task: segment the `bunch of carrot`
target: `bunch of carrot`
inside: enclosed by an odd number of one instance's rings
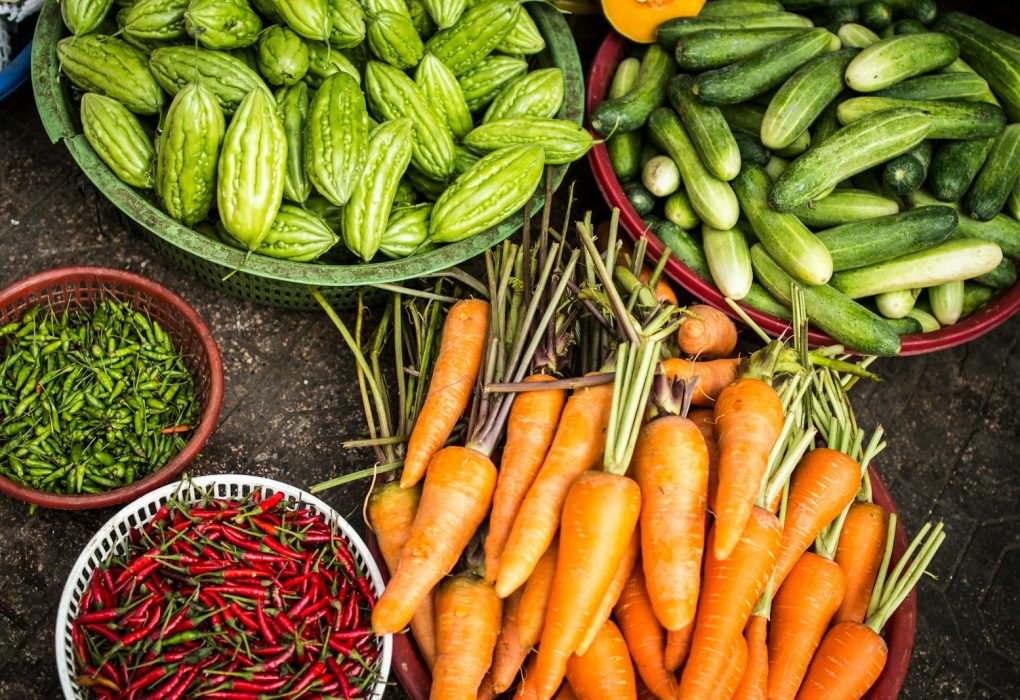
[[[773,340],[748,357],[734,357],[738,332],[728,316],[706,305],[680,309],[661,277],[664,259],[653,270],[643,266],[643,242],[627,252],[616,238],[615,214],[597,251],[589,218],[576,226],[580,247],[569,256],[568,236],[549,228],[548,208],[537,240],[489,261],[488,299],[459,300],[448,309],[427,388],[399,460],[401,477],[372,493],[369,517],[393,577],[372,613],[377,634],[399,633],[409,625],[432,676],[432,698],[490,698],[512,690],[519,698],[859,698],[867,692],[885,665],[882,628],[922,575],[945,535],[926,526],[893,567],[891,560],[895,520],[871,502],[867,465],[882,446],[880,429],[868,442],[853,418],[845,392],[867,372],[868,360],[854,364],[833,348],[807,352],[800,329],[807,324],[797,303],[794,348]],[[451,444],[451,436],[466,424],[464,447]],[[404,438],[391,432],[389,445]]]

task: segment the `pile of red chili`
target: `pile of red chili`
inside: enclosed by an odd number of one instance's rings
[[[242,500],[205,498],[190,505],[173,500],[162,506],[147,526],[132,531],[124,554],[112,557],[95,572],[81,598],[79,612],[72,625],[72,641],[78,667],[77,683],[90,689],[97,698],[197,698],[228,700],[322,697],[368,698],[374,681],[380,644],[368,625],[374,600],[369,583],[343,540],[318,513],[288,500],[279,492],[264,498],[258,491]]]

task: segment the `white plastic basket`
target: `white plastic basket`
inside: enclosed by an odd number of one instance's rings
[[[169,484],[153,491],[126,506],[100,528],[77,559],[65,586],[58,610],[55,639],[56,656],[60,683],[66,700],[85,700],[84,689],[74,683],[75,665],[71,635],[72,621],[78,614],[80,598],[88,586],[92,573],[114,552],[123,552],[126,540],[132,528],[141,528],[154,516],[162,504],[172,495],[184,502],[200,500],[199,488],[218,498],[241,498],[260,488],[265,498],[279,492],[322,515],[329,524],[335,528],[349,545],[355,562],[366,574],[374,594],[378,598],[384,587],[380,571],[363,540],[347,521],[320,499],[296,487],[274,480],[254,476],[229,474],[204,476]],[[392,658],[392,636],[388,635],[376,642],[380,652],[376,670],[378,679],[371,692],[370,700],[381,700],[385,690]]]

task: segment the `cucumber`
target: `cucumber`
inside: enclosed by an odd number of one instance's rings
[[[702,73],[695,79],[693,92],[699,99],[712,104],[731,104],[745,102],[778,86],[805,63],[827,51],[835,37],[824,28],[815,28],[801,34],[780,41],[751,56],[724,67]]]
[[[886,322],[898,336],[919,334],[923,332],[921,324],[914,318],[908,316],[901,319],[886,319]]]
[[[765,166],[763,166],[766,173],[772,181],[776,180],[789,166],[789,161],[775,155],[773,155]]]
[[[951,206],[924,206],[896,214],[843,225],[821,231],[816,234],[830,252],[835,270],[839,271],[876,264],[899,257],[912,251],[923,250],[948,240],[957,227],[958,215]]]
[[[932,310],[932,314],[942,326],[954,325],[960,318],[963,310],[964,280],[956,280],[928,288],[928,297]]]
[[[951,281],[970,279],[992,270],[1002,261],[1002,251],[995,243],[974,239],[954,238],[929,249],[905,255],[888,261],[833,274],[831,283],[833,287],[854,299],[906,288],[929,287]]]
[[[865,354],[896,355],[900,348],[899,337],[881,317],[828,285],[803,287],[805,309],[813,324],[847,347]],[[792,286],[797,282],[772,260],[760,244],[756,244],[751,249],[752,266],[756,276],[763,286],[781,302],[789,306],[792,300]]]
[[[930,122],[929,139],[972,139],[994,137],[1002,131],[1006,122],[1005,115],[1000,107],[982,102],[961,102],[922,100],[906,100],[895,98],[865,96],[848,99],[839,106],[838,115],[842,124],[850,124],[868,115],[900,107],[913,109],[927,114]]]
[[[969,190],[964,203],[965,210],[971,217],[980,221],[989,221],[1002,211],[1020,175],[1020,124],[1009,124],[995,141],[986,160]]]
[[[875,93],[876,96],[915,100],[943,100],[976,101],[984,99],[989,89],[986,81],[975,73],[963,72],[952,72],[924,76],[910,79]]]
[[[649,192],[656,197],[666,197],[677,191],[680,186],[680,172],[675,162],[669,156],[661,155],[649,160],[642,169],[642,183]]]
[[[705,225],[702,228],[702,243],[712,278],[716,286],[725,296],[737,300],[743,299],[750,290],[753,278],[749,249],[745,235],[739,228],[721,230]]]
[[[763,286],[757,282],[753,282],[748,293],[741,301],[742,304],[757,310],[787,321],[792,320],[792,314],[790,308],[779,301]]]
[[[839,3],[834,2],[817,10],[811,15],[814,22],[817,26],[833,26],[835,31],[839,27],[848,23],[855,23],[859,21],[860,15],[858,7],[856,3],[843,2]]]
[[[780,28],[725,30],[704,30],[683,36],[677,42],[675,52],[676,61],[682,69],[692,71],[702,71],[720,68],[745,58],[780,41],[807,31],[807,27],[782,27]]]
[[[705,167],[710,173],[721,180],[730,181],[739,173],[741,165],[741,155],[728,123],[718,108],[695,99],[692,90],[694,79],[687,75],[678,75],[671,80],[667,89],[668,99],[680,117],[681,121]]]
[[[734,134],[741,133],[760,139],[762,125],[765,114],[765,108],[750,104],[720,105],[720,110]],[[811,135],[806,131],[798,136],[793,143],[782,149],[780,155],[786,154],[791,157],[801,154],[809,148],[811,141]]]
[[[1009,215],[1015,219],[1020,218],[1020,177],[1012,189],[1007,202],[1007,208]]]
[[[880,41],[881,38],[871,29],[856,23],[846,23],[838,30],[837,35],[844,47],[859,48],[863,49]]]
[[[994,289],[1004,289],[1012,286],[1016,283],[1018,276],[1016,268],[1013,262],[1005,258],[996,268],[989,272],[974,278],[974,281]]]
[[[1016,55],[1020,55],[1020,37],[996,27],[970,15],[960,12],[948,12],[939,20],[956,26],[965,31],[969,31],[989,41],[997,44],[1002,48]]]
[[[812,143],[820,143],[837,132],[842,126],[838,119],[837,113],[838,107],[842,100],[838,98],[826,107],[813,125],[810,137]]]
[[[770,208],[767,201],[769,180],[765,170],[756,165],[746,165],[733,183],[741,207],[756,235],[771,257],[791,275],[803,283],[811,285],[824,285],[832,275],[832,259],[826,247],[796,216],[777,212]]]
[[[632,206],[639,216],[644,216],[650,213],[654,209],[655,203],[655,197],[639,182],[631,182],[623,185],[623,192]]]
[[[887,319],[902,319],[913,309],[921,289],[905,289],[878,294],[875,298],[876,307],[881,315]]]
[[[887,186],[900,195],[905,195],[920,188],[926,180],[933,152],[933,146],[931,141],[924,141],[916,147],[886,163],[883,170],[883,180]]]
[[[876,31],[880,31],[890,26],[893,20],[893,16],[892,11],[887,3],[880,0],[874,0],[861,4],[859,8],[860,22],[864,26]]]
[[[675,50],[676,44],[681,37],[704,30],[717,30],[726,31],[773,28],[809,28],[813,26],[808,18],[789,12],[780,13],[760,13],[738,17],[716,18],[682,17],[671,19],[661,23],[656,31],[656,41],[662,46],[671,51]]]
[[[874,192],[851,188],[835,189],[831,194],[795,208],[791,212],[806,225],[813,228],[825,228],[887,216],[896,215],[900,210],[897,202]]]
[[[650,138],[677,163],[688,195],[695,210],[703,221],[716,228],[729,229],[736,224],[740,211],[736,196],[728,183],[713,176],[702,163],[683,125],[674,111],[664,107],[654,111],[648,121]]]
[[[963,314],[966,316],[986,306],[991,299],[995,296],[995,290],[976,282],[969,281],[965,281],[963,309]]]
[[[702,248],[689,234],[677,226],[668,228],[664,227],[655,232],[664,246],[668,248],[673,256],[705,281],[711,282],[711,273]]]
[[[908,18],[926,24],[930,23],[935,19],[937,12],[937,8],[934,0],[885,0],[895,16]]]
[[[884,89],[908,79],[944,67],[959,58],[959,46],[953,38],[944,34],[928,32],[921,34],[901,35],[882,40],[865,48],[850,63],[846,70],[846,84],[855,91],[868,93]]]
[[[930,121],[922,111],[906,108],[897,108],[871,114],[841,129],[823,142],[814,146],[790,164],[789,168],[777,179],[769,195],[769,202],[777,211],[788,211],[818,197],[821,193],[848,178],[873,166],[895,157],[913,148],[929,135]],[[840,105],[840,112],[845,106],[850,100]]]
[[[739,150],[742,163],[753,163],[764,167],[769,161],[771,157],[769,152],[761,143],[758,138],[744,134],[740,133],[733,135]]]
[[[636,177],[640,171],[641,135],[640,129],[631,132],[615,134],[607,140],[606,147],[610,162],[617,177],[621,181]],[[615,99],[625,95],[636,85],[641,63],[637,58],[625,58],[618,65],[608,92],[609,99]]]
[[[940,330],[941,326],[935,318],[929,313],[923,309],[916,306],[908,313],[908,317],[918,322],[921,327],[923,333],[933,332]]]
[[[893,35],[921,34],[928,32],[928,27],[924,24],[915,19],[908,18],[897,21],[893,27]]]
[[[676,71],[676,65],[671,55],[661,47],[653,44],[646,51],[635,84],[625,95],[604,101],[595,107],[591,115],[591,126],[599,134],[605,136],[611,134],[631,132],[644,126],[653,110],[665,104],[667,83]]]
[[[961,215],[956,232],[958,237],[979,239],[996,243],[1002,250],[1005,256],[1015,260],[1020,259],[1020,222],[1009,216],[1001,214],[986,222],[976,221],[970,217]],[[910,203],[915,207],[941,203],[923,190],[919,190],[908,196]],[[949,204],[954,208],[959,209],[957,204]]]
[[[934,26],[937,30],[948,34],[958,41],[962,58],[970,64],[989,84],[995,94],[1002,102],[1004,108],[1011,121],[1020,121],[1020,61],[1012,50],[997,41],[990,40],[988,29],[975,30],[974,19],[960,13],[951,12],[941,16]]]
[[[703,6],[698,16],[704,18],[738,17],[747,15],[784,12],[783,4],[775,0],[711,0]]]
[[[943,143],[935,150],[929,172],[927,186],[939,201],[954,202],[963,198],[988,156],[994,143],[994,138],[948,141]]]
[[[694,209],[686,192],[682,187],[667,197],[664,203],[664,217],[684,230],[692,230],[701,224],[701,220]]]
[[[820,56],[803,65],[780,87],[767,108],[761,125],[761,141],[766,148],[781,149],[788,146],[816,120],[827,106],[843,91],[844,85],[843,81],[844,71],[858,53],[859,49],[849,48]]]

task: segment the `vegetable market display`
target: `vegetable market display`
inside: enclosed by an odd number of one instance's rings
[[[606,98],[590,115],[593,129],[606,137],[608,157],[634,211],[677,259],[728,297],[774,317],[790,319],[791,283],[802,285],[811,322],[838,342],[866,354],[896,354],[902,337],[953,325],[1015,284],[1020,245],[1017,137],[1017,38],[960,12],[938,13],[930,1],[850,4],[827,8],[810,1],[709,0],[700,16],[672,19],[657,27],[656,42],[617,64]]]
[[[99,156],[121,180],[137,188],[151,188],[169,216],[220,241],[253,253],[297,262],[396,259],[469,238],[503,221],[523,205],[540,183],[544,165],[567,163],[584,155],[593,140],[585,129],[556,117],[564,100],[564,76],[558,67],[529,70],[528,58],[544,50],[546,43],[530,15],[517,0],[484,0],[472,4],[375,0],[364,5],[344,0],[262,1],[144,0],[114,12],[110,2],[61,2],[64,21],[74,35],[58,42],[60,70],[82,93],[81,118],[84,134]]]

